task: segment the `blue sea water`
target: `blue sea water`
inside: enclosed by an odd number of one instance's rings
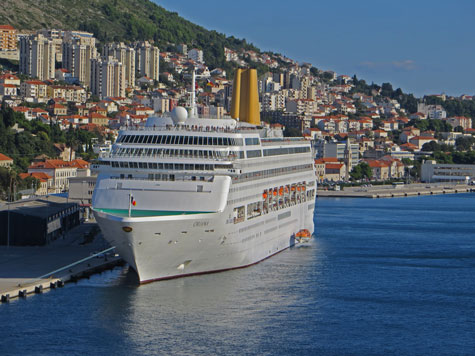
[[[116,269],[41,295],[0,305],[0,355],[336,355],[475,355],[475,196],[467,194],[393,199],[318,199],[316,213],[316,238],[309,246],[290,249],[249,268],[214,274],[160,282],[137,287],[127,269]]]

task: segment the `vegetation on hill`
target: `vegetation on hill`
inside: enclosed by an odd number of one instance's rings
[[[472,126],[475,126],[475,100],[462,100],[458,98],[444,100],[441,98],[434,96],[425,96],[423,101],[427,104],[432,105],[441,105],[446,111],[448,117],[457,116],[464,116],[472,118]]]
[[[36,30],[44,28],[52,28],[70,30],[81,30],[92,32],[101,42],[122,41],[129,42],[141,40],[147,40],[152,41],[162,49],[166,49],[171,44],[179,44],[184,43],[204,50],[204,61],[211,67],[219,67],[224,65],[224,47],[235,49],[241,48],[259,50],[244,40],[205,29],[184,19],[174,12],[170,12],[148,0],[4,0],[0,9],[0,23],[7,23],[21,30]]]
[[[0,152],[10,157],[14,160],[14,169],[25,172],[32,159],[36,156],[43,154],[49,157],[53,158],[57,156],[54,146],[55,143],[66,143],[71,146],[80,154],[86,158],[92,157],[92,138],[103,139],[99,132],[93,132],[71,128],[63,132],[57,124],[45,124],[38,120],[34,120],[30,121],[26,120],[23,114],[15,112],[3,103],[0,112]],[[82,148],[86,147],[86,153]]]
[[[399,102],[401,108],[405,109],[407,113],[413,113],[417,112],[417,100],[413,94],[406,94],[399,88],[394,90],[390,83],[384,83],[380,86],[373,83],[370,85],[368,85],[365,80],[358,80],[355,74],[352,79],[354,86],[351,91],[351,93],[363,93],[368,96],[372,95],[377,98],[378,96],[386,98],[395,99]]]

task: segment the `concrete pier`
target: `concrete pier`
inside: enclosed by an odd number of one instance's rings
[[[28,247],[0,246],[0,300],[6,302],[12,299],[40,293],[47,290],[62,286],[67,283],[113,267],[123,263],[122,259],[113,253],[95,257],[41,279],[38,278],[88,257],[109,247],[99,233],[92,243],[82,244],[84,235],[94,227],[95,222],[81,225],[69,233],[67,237],[47,246],[41,247]]]
[[[475,187],[464,184],[436,183],[427,184],[421,183],[423,184],[413,184],[393,186],[394,185],[387,185],[367,187],[346,187],[342,190],[338,191],[330,190],[318,189],[317,197],[340,197],[363,198],[381,198],[402,197],[426,195],[432,195],[451,194],[475,192]]]

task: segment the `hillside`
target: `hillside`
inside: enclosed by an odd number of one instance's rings
[[[170,12],[148,0],[4,0],[0,9],[0,24],[9,24],[20,30],[35,30],[45,28],[51,28],[75,30],[82,30],[93,32],[100,42],[121,41],[150,40],[155,41],[158,46],[164,49],[171,43],[178,44],[182,43],[191,44],[204,50],[205,60],[207,64],[213,67],[223,65],[224,61],[223,46],[234,49],[241,48],[258,50],[244,40],[228,37],[215,31],[210,31],[182,18],[176,13]]]

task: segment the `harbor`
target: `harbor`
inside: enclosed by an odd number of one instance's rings
[[[48,290],[61,287],[66,283],[75,281],[117,266],[123,264],[123,260],[113,252],[113,248],[107,245],[99,233],[93,240],[86,243],[85,237],[90,235],[92,231],[96,231],[98,225],[94,222],[89,222],[80,225],[70,231],[64,239],[58,240],[47,246],[0,246],[0,297],[2,303],[18,298],[24,298],[30,295],[42,293]]]
[[[318,189],[317,197],[352,198],[386,198],[405,197],[427,195],[434,195],[451,194],[475,192],[475,186],[464,184],[438,183],[417,183],[413,184],[403,184],[383,185],[369,186],[345,187],[340,190],[330,190],[322,188]]]

